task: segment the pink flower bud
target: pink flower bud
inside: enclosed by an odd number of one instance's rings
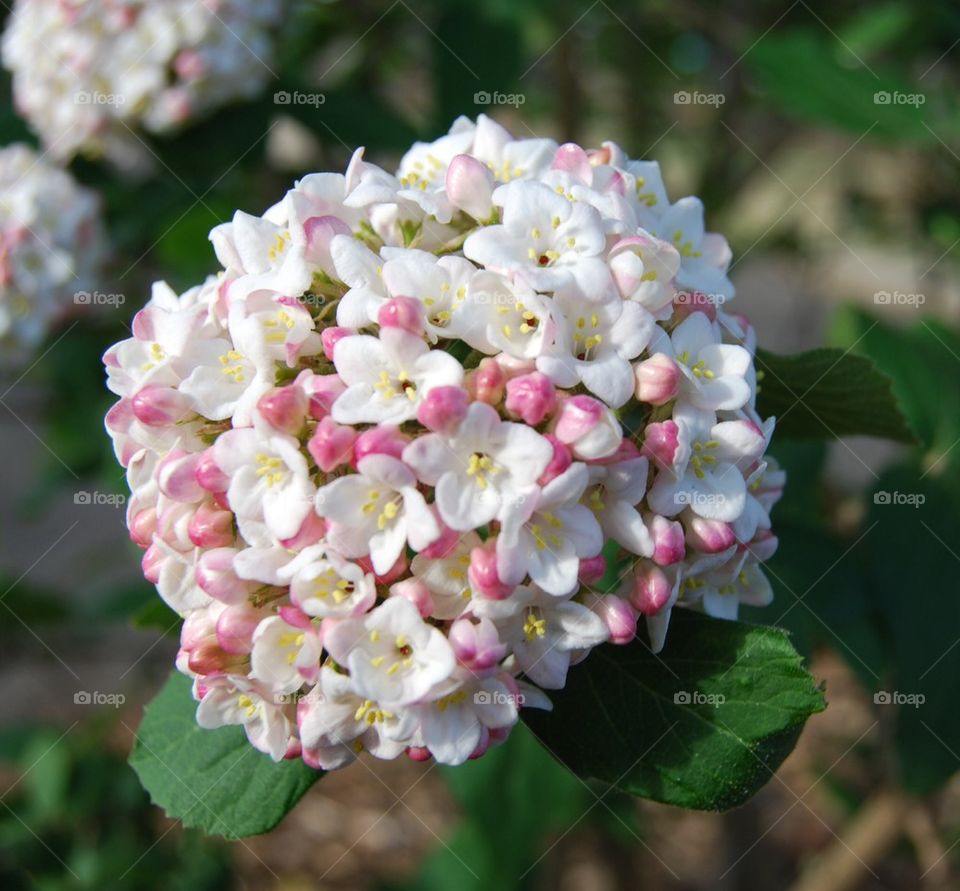
[[[466,379],[466,387],[472,398],[493,405],[499,404],[503,396],[506,376],[502,368],[494,359],[487,357],[482,360],[477,368],[467,374]]]
[[[156,585],[159,581],[160,573],[165,556],[162,550],[155,544],[151,544],[144,552],[141,562],[141,566],[143,574],[146,580],[152,584]]]
[[[407,757],[416,762],[425,762],[431,759],[432,756],[428,748],[419,746],[409,746],[406,750]]]
[[[627,600],[612,594],[602,594],[589,593],[585,599],[584,604],[603,620],[607,627],[609,635],[609,641],[614,644],[621,645],[630,643],[636,635],[637,619],[638,615],[636,610]]]
[[[408,600],[416,606],[421,616],[425,618],[431,614],[434,608],[433,598],[429,589],[422,580],[414,578],[408,578],[394,583],[390,588],[390,595],[402,597]]]
[[[229,605],[243,602],[255,590],[260,586],[259,582],[242,580],[233,571],[233,559],[237,552],[235,548],[223,547],[204,552],[197,561],[195,572],[195,580],[199,587],[211,597]]]
[[[402,434],[397,427],[388,425],[381,425],[365,431],[358,436],[354,444],[352,465],[355,469],[358,464],[364,457],[374,454],[382,454],[391,456],[400,460],[405,446],[409,443],[409,438]]]
[[[201,453],[194,470],[195,478],[198,485],[206,491],[212,493],[225,493],[229,485],[229,478],[219,467],[216,463],[213,454],[213,446]]]
[[[245,604],[237,604],[226,608],[220,614],[216,623],[216,639],[221,649],[227,653],[234,654],[248,654],[252,648],[252,636],[257,626],[265,616],[265,612]]]
[[[203,675],[226,672],[243,664],[246,660],[244,656],[228,653],[221,648],[218,643],[209,642],[200,645],[189,653],[188,664],[190,671]]]
[[[299,434],[304,425],[309,403],[308,398],[304,390],[294,384],[282,387],[276,387],[261,396],[257,404],[257,408],[261,416],[276,430],[295,436]]]
[[[337,374],[317,375],[308,369],[302,372],[296,379],[294,383],[306,393],[309,401],[308,411],[311,418],[319,420],[328,415],[332,404],[347,387]]]
[[[566,399],[561,403],[554,431],[558,439],[570,446],[575,456],[588,460],[602,458],[614,453],[621,443],[623,436],[622,429],[617,418],[605,404],[590,396],[578,395]]]
[[[496,627],[489,619],[482,619],[476,624],[468,619],[458,619],[451,626],[448,633],[450,643],[459,662],[472,672],[485,672],[498,665],[507,653],[507,646],[500,641]]]
[[[732,527],[723,521],[705,519],[698,516],[693,516],[688,519],[685,538],[688,545],[698,552],[712,554],[721,552],[734,545],[736,540]]]
[[[513,591],[515,586],[508,585],[501,581],[497,569],[497,557],[494,538],[483,544],[471,549],[468,579],[471,587],[475,592],[488,599],[497,600],[505,599]]]
[[[303,225],[306,241],[305,258],[308,262],[318,266],[325,270],[332,270],[333,266],[330,251],[331,242],[335,236],[340,235],[351,236],[350,227],[338,217],[329,215],[306,218]]]
[[[200,52],[194,49],[184,49],[177,53],[173,61],[173,68],[178,78],[185,80],[197,80],[207,72],[207,64]]]
[[[130,539],[143,549],[149,547],[153,540],[153,536],[157,528],[157,512],[155,508],[149,508],[137,512],[128,522]]]
[[[590,159],[582,147],[574,143],[566,143],[558,148],[551,165],[551,169],[567,172],[580,181],[589,184],[592,180],[593,174]]]
[[[539,486],[544,486],[567,470],[573,462],[573,458],[569,448],[552,434],[547,433],[545,437],[551,444],[553,448],[553,454],[546,468],[538,481]]]
[[[398,296],[390,299],[381,306],[378,312],[377,319],[379,325],[384,328],[392,327],[402,329],[418,336],[422,335],[424,331],[426,314],[424,304],[415,298],[403,296]]]
[[[666,403],[675,398],[679,389],[681,373],[675,361],[664,353],[656,353],[648,359],[637,364],[634,369],[636,381],[636,396],[639,401],[658,406]]]
[[[673,586],[669,579],[662,569],[656,565],[644,563],[636,568],[633,582],[629,594],[630,604],[641,614],[647,616],[655,615],[668,605],[673,595]]]
[[[506,399],[505,406],[508,414],[521,419],[530,426],[536,426],[549,414],[553,412],[557,405],[556,390],[551,380],[540,372],[534,372],[509,379],[506,384]]]
[[[466,415],[470,400],[466,389],[454,386],[439,386],[429,390],[417,409],[417,420],[430,431],[448,434],[455,431]]]
[[[210,502],[199,504],[188,525],[188,535],[192,543],[198,547],[206,549],[224,547],[233,544],[235,536],[233,524],[234,516],[232,512],[221,510]]]
[[[334,326],[325,328],[321,332],[321,340],[326,358],[333,362],[334,350],[337,342],[347,336],[353,336],[356,332],[352,329],[343,327]]]
[[[314,511],[309,511],[299,530],[292,538],[280,540],[281,545],[291,550],[298,551],[321,540],[326,532],[327,526],[325,520],[318,516]]]
[[[596,583],[603,578],[607,568],[607,562],[602,553],[590,558],[582,558],[579,564],[578,577],[581,583],[588,585]]]
[[[660,515],[650,515],[644,518],[654,541],[653,561],[660,566],[667,566],[678,562],[683,559],[685,552],[684,530],[680,522],[670,520]]]
[[[328,473],[342,464],[349,464],[353,458],[354,444],[357,438],[357,432],[351,427],[337,424],[331,417],[327,416],[319,421],[315,430],[307,445],[310,454],[324,473]]]
[[[458,155],[451,160],[448,166],[445,183],[446,194],[451,203],[475,219],[481,221],[489,220],[494,212],[491,197],[495,184],[493,174],[483,163],[468,155]]]
[[[188,652],[205,643],[215,642],[216,636],[216,620],[217,616],[207,609],[191,611],[184,619],[180,633],[180,649]]]
[[[192,503],[203,499],[206,493],[196,480],[196,470],[201,458],[201,453],[188,453],[180,449],[173,449],[159,464],[156,471],[157,483],[162,493],[172,500],[184,503]]]
[[[676,423],[670,419],[666,421],[651,423],[645,428],[642,450],[642,454],[650,459],[654,466],[658,469],[672,469],[679,442],[679,429]]]
[[[191,401],[186,395],[173,388],[153,385],[149,385],[139,390],[131,399],[131,408],[134,415],[141,423],[150,426],[171,426],[193,413]]]

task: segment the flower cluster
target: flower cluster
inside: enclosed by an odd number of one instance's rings
[[[127,521],[148,578],[184,622],[177,668],[194,678],[200,725],[242,724],[257,749],[327,769],[347,764],[358,752],[460,763],[506,737],[521,707],[551,707],[545,691],[563,688],[569,668],[602,642],[629,643],[642,616],[652,647],[662,647],[675,604],[734,618],[741,603],[766,604],[771,592],[758,564],[776,549],[768,512],[782,490],[783,474],[764,454],[774,426],[755,411],[754,333],[747,321],[723,308],[734,292],[725,272],[731,255],[723,237],[705,232],[699,199],[667,200],[657,163],[632,161],[612,142],[594,151],[541,139],[515,139],[491,119],[458,120],[446,137],[411,148],[394,176],[354,154],[345,174],[309,174],[261,217],[240,212],[210,235],[223,271],[180,296],[159,283],[128,339],[105,355],[110,387],[120,398],[106,420],[132,491]]]
[[[3,65],[13,73],[14,98],[19,113],[35,127],[51,156],[64,161],[79,153],[107,156],[126,167],[143,163],[144,148],[135,129],[163,132],[237,98],[255,95],[266,80],[273,41],[271,31],[282,11],[282,0],[163,0],[17,0],[3,39]]]
[[[0,149],[0,348],[2,365],[18,364],[41,342],[52,324],[72,307],[74,295],[91,286],[103,249],[99,202],[93,193],[78,186],[68,173],[46,162],[26,145],[14,144]]]

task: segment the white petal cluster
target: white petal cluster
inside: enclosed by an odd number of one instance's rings
[[[93,193],[79,186],[68,173],[46,162],[25,144],[14,144],[0,149],[0,365],[7,366],[21,363],[41,342],[52,325],[74,307],[74,296],[91,288],[103,250],[99,202]]]
[[[728,246],[720,235],[705,232],[699,200],[668,201],[656,163],[631,161],[612,143],[590,151],[541,139],[516,139],[483,115],[475,123],[462,118],[438,142],[413,146],[395,176],[354,155],[345,173],[310,174],[260,217],[240,212],[210,234],[222,271],[180,296],[161,283],[134,322],[133,336],[105,354],[110,387],[120,398],[106,420],[131,486],[128,528],[144,552],[144,573],[184,621],[178,667],[194,679],[201,725],[242,724],[256,748],[330,770],[362,753],[461,763],[505,738],[522,707],[551,707],[545,691],[562,689],[569,669],[601,643],[629,644],[642,616],[652,648],[662,648],[671,611],[677,604],[732,619],[741,603],[765,605],[772,593],[758,565],[776,550],[769,514],[783,487],[783,473],[764,455],[774,427],[755,410],[754,333],[745,318],[729,313]],[[608,568],[623,574],[604,594],[592,589]]]
[[[232,100],[257,94],[268,76],[273,43],[272,30],[282,13],[282,0],[17,0],[2,42],[3,65],[12,73],[15,105],[39,134],[52,157],[64,161],[79,153],[94,156],[105,155],[122,165],[133,166],[142,161],[143,147],[135,130],[163,133]]]

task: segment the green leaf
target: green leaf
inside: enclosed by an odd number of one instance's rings
[[[765,784],[793,748],[808,716],[826,707],[822,696],[784,631],[713,619],[687,610],[675,609],[665,649],[656,656],[639,640],[622,647],[602,646],[569,674],[566,688],[550,694],[555,706],[553,712],[525,711],[523,716],[535,734],[558,759],[581,777],[594,777],[631,794],[674,805],[705,810],[723,810],[745,802]]]
[[[830,339],[833,344],[854,350],[867,356],[891,379],[895,396],[902,408],[910,425],[924,445],[935,451],[932,461],[937,461],[944,452],[949,457],[956,454],[949,451],[960,435],[960,388],[943,384],[956,380],[960,351],[960,335],[934,319],[923,319],[910,328],[895,327],[853,307],[847,307],[836,314],[831,324]]]
[[[323,773],[311,769],[298,759],[276,763],[250,745],[242,728],[236,726],[210,730],[201,729],[195,722],[196,703],[191,696],[189,679],[174,672],[147,708],[129,761],[154,803],[185,826],[233,839],[264,833],[275,827]]]
[[[886,438],[906,443],[914,443],[915,439],[894,398],[890,381],[868,358],[836,349],[823,348],[783,357],[760,349],[757,353],[757,369],[763,373],[758,392],[758,409],[763,416],[777,416],[777,434],[784,437],[801,439],[820,438],[834,439],[846,435],[864,435]]]
[[[960,545],[960,480],[955,473],[925,473],[917,463],[907,463],[884,474],[875,488],[860,556],[869,592],[879,609],[891,671],[880,679],[873,679],[873,689],[885,691],[893,702],[878,701],[877,708],[894,725],[894,742],[898,757],[901,783],[913,794],[926,795],[941,787],[960,767],[955,741],[960,738],[960,648],[957,644],[960,608],[956,582]]]
[[[818,124],[826,124],[862,136],[869,132],[871,138],[895,142],[934,143],[937,136],[924,124],[927,119],[937,128],[947,123],[945,116],[934,118],[926,88],[913,86],[899,73],[866,66],[862,59],[832,39],[829,34],[796,29],[766,34],[749,49],[746,59],[761,86],[766,90],[770,104],[787,114]],[[907,101],[914,94],[924,98]],[[955,129],[956,118],[950,122]]]

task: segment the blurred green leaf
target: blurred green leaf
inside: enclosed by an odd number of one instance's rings
[[[154,803],[185,826],[202,829],[206,833],[234,839],[266,832],[278,824],[322,773],[310,768],[299,759],[276,763],[250,745],[242,728],[235,726],[205,731],[195,721],[196,703],[191,696],[189,679],[174,672],[145,711],[129,761]]]
[[[722,810],[741,804],[755,794],[770,778],[794,746],[807,718],[825,707],[823,698],[784,631],[715,619],[687,610],[675,609],[665,649],[656,656],[638,639],[628,646],[600,646],[570,675],[563,691],[549,691],[555,708],[550,713],[525,709],[524,720],[557,758],[580,776],[597,778],[631,794],[688,808]]]
[[[745,60],[767,93],[767,103],[786,114],[819,124],[831,125],[860,136],[869,132],[871,138],[897,142],[933,143],[937,137],[924,124],[930,113],[926,93],[895,73],[868,68],[850,52],[847,67],[838,61],[837,54],[843,52],[829,34],[796,29],[792,30],[775,30],[762,36],[748,51]],[[902,97],[921,95],[924,101],[919,104],[908,104]]]
[[[758,394],[758,409],[763,416],[776,416],[779,437],[804,439],[811,438],[832,439],[846,435],[869,435],[909,443],[915,441],[894,399],[889,379],[867,358],[839,350],[823,348],[784,357],[764,350],[757,350],[757,369],[763,375]]]

